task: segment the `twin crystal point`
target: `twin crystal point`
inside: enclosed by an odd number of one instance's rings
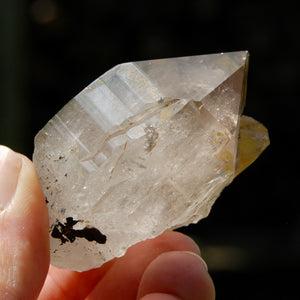
[[[51,263],[58,267],[81,271],[97,267],[112,259],[123,255],[130,246],[140,241],[157,236],[167,229],[173,229],[196,222],[207,216],[214,202],[226,185],[258,156],[268,144],[268,134],[266,129],[252,118],[241,116],[245,101],[248,55],[247,51],[126,63],[118,65],[104,74],[87,87],[59,111],[36,136],[33,159],[48,203],[50,222]]]

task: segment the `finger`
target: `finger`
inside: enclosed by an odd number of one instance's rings
[[[71,299],[77,300],[84,299],[88,295],[98,282],[102,278],[103,278],[114,262],[114,260],[112,260],[103,265],[101,268],[94,269],[87,271],[83,272],[79,272],[68,270],[61,269],[50,266],[48,274],[45,283],[41,292],[38,299],[41,300],[49,300],[47,299],[56,300],[66,299],[73,300]]]
[[[199,254],[200,252],[197,246],[189,237],[177,232],[166,232],[154,239],[147,240],[137,244],[130,248],[123,257],[117,259],[111,269],[106,274],[106,275],[98,284],[88,297],[89,300],[96,299],[136,299],[139,282],[145,270],[152,260],[153,260],[162,253],[169,251],[177,251],[175,250],[190,251]]]
[[[139,287],[137,299],[143,298],[143,300],[147,299],[146,295],[156,293],[171,295],[180,299],[197,300],[210,300],[215,299],[214,285],[201,258],[193,253],[178,251],[164,253],[151,262],[144,273]]]
[[[48,218],[48,214],[44,197],[32,163],[25,157],[12,151],[6,147],[0,146],[0,236],[0,295],[4,295],[4,299],[35,299],[40,291],[47,273],[49,262]]]

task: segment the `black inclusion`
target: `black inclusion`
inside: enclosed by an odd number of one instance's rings
[[[62,232],[61,232],[58,224],[56,224],[53,228],[52,233],[51,231],[51,235],[53,238],[57,238],[61,240],[61,244],[63,244],[68,241],[63,235]]]
[[[76,235],[77,237],[81,237],[86,239],[89,241],[95,241],[100,244],[104,244],[106,241],[106,236],[102,234],[99,230],[93,227],[92,228],[86,227],[84,229],[80,230],[74,230],[76,231]]]
[[[78,220],[73,220],[73,217],[67,217],[66,219],[65,226],[71,228],[80,221]]]
[[[91,227],[86,227],[83,229],[78,229],[80,230],[73,229],[73,226],[79,222],[79,220],[73,220],[72,216],[68,218],[66,218],[66,222],[64,224],[60,223],[57,219],[57,223],[54,226],[52,230],[51,236],[54,238],[57,238],[61,240],[61,244],[63,244],[68,241],[72,243],[74,242],[76,238],[84,238],[88,240],[89,241],[95,241],[100,244],[104,244],[107,240],[106,236],[101,233],[97,228]]]

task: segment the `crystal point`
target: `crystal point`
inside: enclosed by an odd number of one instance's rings
[[[227,185],[263,151],[268,142],[268,132],[262,125],[250,118],[241,118],[245,98],[248,51],[134,62],[117,65],[93,82],[59,111],[36,136],[33,159],[48,203],[50,222],[51,263],[58,267],[81,271],[97,267],[109,260],[123,255],[130,246],[140,241],[157,236],[167,229],[171,229],[197,222],[208,215],[212,205],[223,189]],[[240,123],[244,125],[240,133]]]

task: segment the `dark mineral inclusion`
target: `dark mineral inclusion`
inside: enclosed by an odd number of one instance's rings
[[[100,244],[105,244],[106,240],[106,236],[101,233],[97,228],[91,227],[86,227],[82,229],[77,230],[72,227],[79,222],[81,221],[77,220],[73,220],[73,217],[70,217],[66,218],[66,222],[63,224],[57,220],[56,224],[53,227],[51,234],[52,237],[60,239],[62,244],[69,242],[73,243],[74,242],[76,238],[84,238],[88,240],[89,241],[95,241]]]

